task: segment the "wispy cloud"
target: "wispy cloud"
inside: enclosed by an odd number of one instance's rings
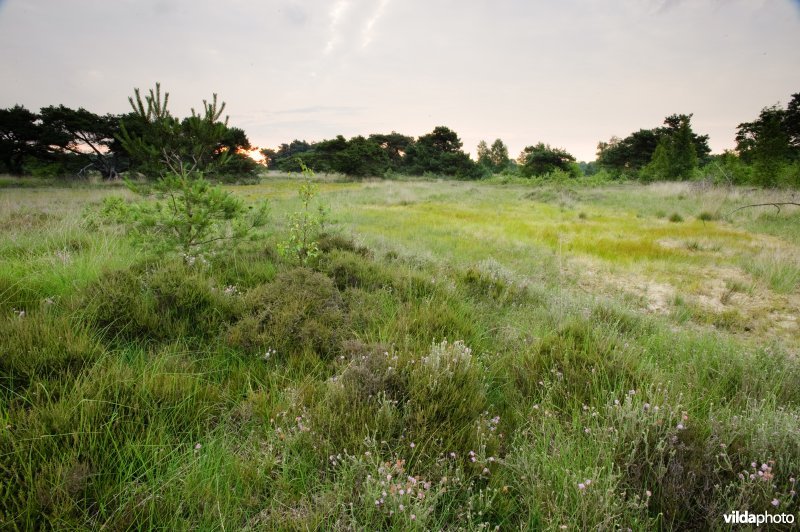
[[[362,32],[362,48],[367,48],[374,38],[374,27],[383,14],[390,0],[380,0],[376,9],[372,16],[367,21]]]
[[[330,18],[329,29],[329,38],[326,44],[324,51],[326,55],[331,53],[339,43],[341,40],[341,33],[340,29],[341,23],[346,12],[349,8],[351,4],[348,0],[338,0],[333,6],[329,14]]]

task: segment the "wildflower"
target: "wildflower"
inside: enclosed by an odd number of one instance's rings
[[[194,447],[195,451],[199,451],[202,447],[203,446],[199,443],[195,443],[197,444]]]
[[[415,520],[416,519],[416,515],[415,514],[411,514],[410,517],[411,520]]]
[[[652,496],[652,492],[650,490],[646,490],[646,495],[647,497],[651,497]]]
[[[592,480],[590,479],[586,479],[584,482],[586,486],[589,486],[591,484]]]
[[[684,426],[682,423],[679,423],[676,428],[679,430],[684,430],[685,427]]]
[[[411,449],[415,448],[415,443],[413,442],[410,443],[410,448],[413,448]]]
[[[777,498],[771,501],[771,504],[776,507],[779,506],[780,502]]]
[[[403,504],[400,504],[398,508],[400,512],[404,511],[405,508]]]
[[[585,490],[586,486],[584,483],[578,483],[578,487],[581,491]]]

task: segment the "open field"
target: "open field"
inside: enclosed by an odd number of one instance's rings
[[[703,187],[693,182],[591,187],[499,185],[450,181],[324,182],[319,199],[330,209],[321,255],[308,269],[291,264],[274,251],[285,234],[285,215],[297,208],[296,181],[283,177],[229,189],[249,201],[270,199],[272,224],[232,253],[207,257],[208,264],[153,259],[135,248],[120,228],[95,216],[103,197],[129,194],[121,187],[0,188],[0,519],[7,528],[330,529],[652,529],[723,528],[723,514],[735,510],[799,513],[795,480],[800,470],[800,209],[750,208],[725,216],[739,206],[791,197],[787,192]]]

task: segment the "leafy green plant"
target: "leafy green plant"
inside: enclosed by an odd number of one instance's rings
[[[304,179],[298,191],[302,206],[302,210],[292,213],[289,217],[289,234],[286,240],[278,244],[278,251],[283,257],[296,259],[300,264],[305,265],[320,254],[319,243],[319,238],[325,222],[326,211],[324,206],[319,204],[315,210],[312,204],[319,191],[318,185],[313,180],[314,172],[301,162],[300,163]]]
[[[123,220],[131,225],[133,234],[159,251],[180,250],[185,256],[192,257],[207,250],[214,245],[245,237],[251,228],[265,224],[267,217],[267,204],[263,202],[245,216],[246,208],[241,200],[205,179],[204,172],[224,166],[229,160],[232,150],[218,151],[215,141],[225,135],[226,123],[218,121],[225,107],[224,102],[218,106],[215,94],[211,104],[203,100],[203,114],[192,111],[192,116],[181,122],[171,116],[167,108],[168,92],[162,99],[159,84],[143,101],[137,88],[134,98],[129,99],[140,128],[139,132],[131,132],[123,126],[120,140],[125,149],[136,159],[147,161],[149,168],[160,177],[153,183],[138,184],[128,181],[131,190],[154,201],[134,204],[123,210]]]

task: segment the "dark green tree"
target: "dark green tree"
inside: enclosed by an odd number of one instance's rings
[[[577,176],[576,166],[574,164],[575,158],[563,149],[553,148],[541,142],[533,146],[529,146],[525,147],[518,157],[517,161],[520,166],[520,171],[522,175],[528,177],[545,175],[557,170],[561,170]]]
[[[45,107],[40,110],[42,138],[54,155],[63,157],[69,154],[79,161],[82,169],[91,168],[98,171],[105,178],[115,178],[119,176],[121,146],[116,136],[120,134],[120,117],[109,114],[101,116],[81,108],[73,109],[60,105]]]
[[[30,158],[43,157],[46,153],[45,146],[41,143],[42,133],[38,115],[19,105],[9,108],[0,110],[0,159],[6,171],[14,175],[24,175],[26,159]]]
[[[181,120],[171,114],[168,108],[169,93],[162,94],[158,82],[154,88],[143,98],[139,89],[135,89],[134,96],[128,99],[133,112],[122,119],[119,140],[130,157],[133,168],[149,177],[154,177],[164,174],[164,160],[169,159],[173,165],[180,165],[203,173],[221,175],[230,168],[225,166],[237,159],[237,151],[249,148],[249,144],[243,131],[228,127],[228,117],[222,118],[226,103],[219,101],[215,93],[210,101],[203,100],[202,110],[198,112],[191,108],[191,115]],[[244,169],[250,172],[256,170],[252,165]]]
[[[693,134],[690,123],[691,119],[691,115],[671,115],[665,119],[666,128],[662,130],[657,147],[649,164],[642,172],[642,178],[649,180],[661,179],[666,180],[686,180],[691,178],[698,165],[697,151],[693,139]]]
[[[383,151],[385,151],[391,164],[391,168],[398,171],[403,165],[405,156],[410,147],[415,143],[414,138],[393,131],[388,134],[373,134],[369,135],[368,139],[378,144]]]
[[[378,143],[362,136],[358,136],[350,139],[344,148],[334,158],[334,167],[335,171],[351,176],[363,177],[370,176],[382,176],[391,166],[389,155]]]
[[[635,178],[640,177],[640,173],[654,158],[657,147],[662,144],[666,150],[666,144],[671,144],[672,140],[662,141],[664,136],[674,140],[676,136],[682,136],[681,147],[678,152],[683,154],[685,163],[690,163],[687,135],[694,148],[697,164],[703,164],[707,161],[711,151],[708,142],[708,135],[698,135],[692,131],[690,123],[691,115],[674,114],[667,117],[664,122],[664,126],[653,129],[642,129],[622,139],[613,136],[609,142],[602,142],[598,143],[597,165],[616,176],[625,176]],[[677,170],[678,165],[672,171],[677,171],[679,175],[683,175],[687,172]],[[652,166],[648,171],[648,176],[651,176]]]
[[[753,141],[746,158],[753,164],[754,178],[758,185],[765,186],[774,186],[778,184],[778,176],[783,166],[787,163],[791,156],[790,138],[784,127],[785,112],[775,107],[763,109],[758,120],[753,129]]]
[[[409,147],[406,157],[406,169],[408,173],[421,175],[427,173],[450,176],[466,179],[474,179],[482,177],[485,173],[462,149],[462,143],[457,134],[445,126],[438,126],[430,133],[419,137],[416,143]]]

